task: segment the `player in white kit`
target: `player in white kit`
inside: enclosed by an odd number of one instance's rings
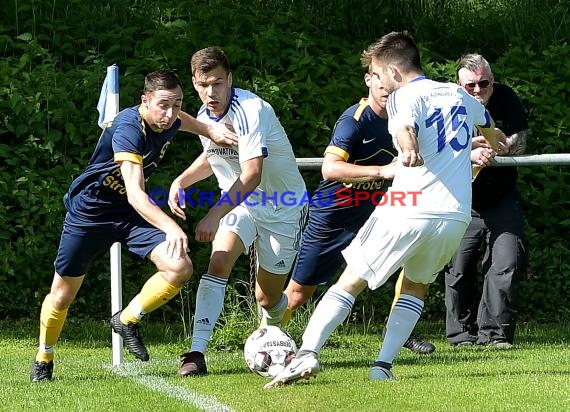
[[[254,244],[256,252],[257,270],[255,295],[268,325],[279,325],[288,302],[283,290],[287,276],[294,262],[307,207],[301,200],[306,193],[306,187],[296,164],[295,156],[286,134],[270,104],[251,92],[232,86],[232,75],[227,57],[220,48],[210,47],[196,52],[191,59],[193,84],[203,103],[196,118],[205,123],[225,123],[238,134],[238,146],[229,148],[210,144],[206,138],[202,139],[204,152],[172,183],[169,200],[170,209],[180,217],[186,218],[181,206],[183,189],[214,174],[222,193],[220,198],[197,225],[195,235],[197,241],[212,242],[212,252],[207,273],[202,276],[197,291],[192,340],[190,351],[182,355],[182,364],[178,372],[180,376],[201,375],[207,373],[204,354],[223,306],[226,284],[237,258]]]
[[[423,75],[418,48],[407,32],[391,32],[371,45],[366,52],[371,54],[373,74],[379,77],[384,87],[390,94],[388,102],[389,130],[398,151],[398,158],[393,184],[386,195],[390,199],[400,199],[377,207],[351,244],[342,252],[348,265],[337,283],[326,292],[307,325],[297,358],[281,373],[264,387],[269,388],[290,383],[316,375],[320,368],[317,355],[329,336],[349,315],[356,297],[368,286],[372,291],[382,285],[398,268],[403,267],[405,273],[400,296],[389,316],[385,337],[379,354],[371,369],[369,379],[374,380],[394,379],[391,369],[393,361],[418,321],[429,285],[435,280],[437,274],[449,261],[459,244],[471,218],[471,137],[475,125],[481,126],[484,136],[490,141],[494,135],[494,125],[484,107],[456,84],[436,82],[428,79]]]

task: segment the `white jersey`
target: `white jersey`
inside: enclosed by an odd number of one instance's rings
[[[390,95],[388,100],[389,130],[399,154],[401,150],[396,141],[397,130],[404,126],[411,126],[415,128],[419,146],[419,152],[424,161],[424,165],[419,167],[405,167],[401,161],[397,162],[394,181],[389,191],[393,193],[388,199],[403,195],[406,207],[397,201],[390,203],[395,207],[388,207],[389,211],[410,217],[427,218],[443,218],[459,220],[469,223],[471,216],[471,183],[472,171],[470,159],[472,133],[475,125],[490,126],[490,119],[483,105],[456,84],[436,82],[421,76],[407,84]],[[414,195],[408,194],[415,191],[421,193]]]
[[[219,146],[207,138],[200,136],[207,158],[218,181],[220,189],[225,193],[229,190],[241,173],[240,163],[263,155],[263,165],[261,181],[253,196],[248,198],[248,203],[259,202],[259,205],[266,205],[279,208],[283,206],[281,199],[285,196],[292,196],[291,192],[299,199],[306,192],[305,183],[299,171],[290,142],[271,105],[250,91],[232,87],[230,101],[225,113],[219,117],[213,117],[204,105],[198,112],[197,120],[206,123],[222,123],[232,125],[238,136],[238,146],[229,148]],[[248,207],[253,211],[256,207]]]

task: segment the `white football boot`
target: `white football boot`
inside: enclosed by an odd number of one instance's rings
[[[315,353],[310,352],[308,353],[296,358],[282,371],[271,381],[264,386],[264,389],[279,387],[293,383],[301,379],[309,379],[309,378],[317,375],[320,369],[319,363]]]

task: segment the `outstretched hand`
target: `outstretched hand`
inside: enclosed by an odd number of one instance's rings
[[[397,130],[397,142],[400,148],[400,154],[399,156],[400,160],[405,167],[418,167],[424,165],[424,161],[419,151],[419,145],[417,140],[416,131],[414,127],[407,125],[405,125]]]
[[[509,153],[509,146],[506,135],[499,128],[494,128],[495,132],[496,148],[493,148],[491,144],[482,135],[473,137],[472,142],[472,149],[485,148],[485,149],[494,150],[495,155],[505,155]]]
[[[184,258],[188,252],[188,240],[187,236],[183,230],[177,225],[173,225],[173,226],[166,230],[167,254],[170,258],[180,259]]]
[[[208,213],[198,224],[195,231],[195,239],[200,242],[209,242],[213,241],[219,226],[220,219]]]
[[[225,147],[236,146],[238,143],[238,137],[233,128],[231,124],[227,124],[216,123],[209,125],[209,136],[211,140],[219,146]]]
[[[175,180],[171,185],[169,192],[168,205],[173,214],[185,220],[186,220],[186,216],[184,211],[185,207],[185,203],[184,188]]]
[[[479,147],[472,150],[471,153],[471,161],[474,165],[481,166],[488,166],[492,164],[493,159],[497,153],[491,149],[486,147]]]
[[[495,135],[497,142],[497,155],[505,155],[509,153],[510,146],[509,145],[507,139],[507,137],[501,129],[495,128]]]
[[[405,149],[402,151],[401,158],[402,164],[407,167],[418,167],[423,165],[424,161],[420,153],[414,150]]]

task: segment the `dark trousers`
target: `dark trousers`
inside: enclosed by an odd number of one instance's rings
[[[492,207],[472,211],[472,220],[451,263],[445,272],[446,332],[448,341],[452,344],[470,340],[482,345],[497,340],[505,340],[511,344],[514,338],[518,308],[518,291],[521,278],[526,269],[527,251],[523,236],[523,227],[524,221],[519,193],[515,189],[503,196],[498,204]],[[481,268],[484,276],[481,290],[478,285],[479,261],[482,254]]]

